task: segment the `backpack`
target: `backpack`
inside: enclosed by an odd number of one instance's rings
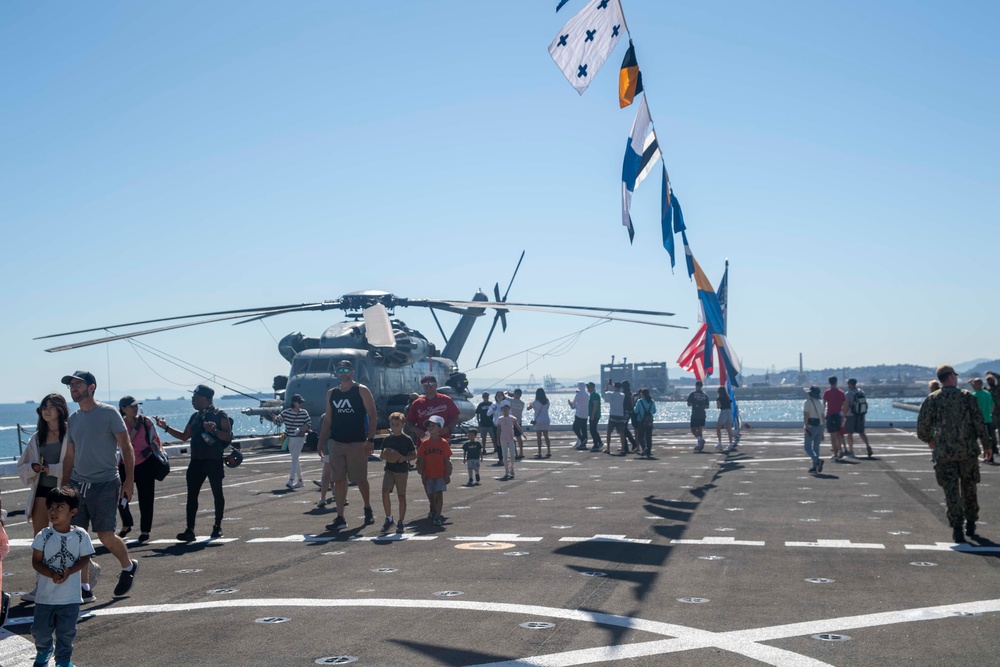
[[[868,411],[868,404],[864,392],[859,389],[852,401],[851,410],[853,415],[860,416],[864,416]]]

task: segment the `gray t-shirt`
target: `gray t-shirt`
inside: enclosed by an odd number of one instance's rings
[[[624,394],[617,391],[604,391],[604,398],[609,407],[609,416],[621,418],[624,417]]]
[[[852,390],[848,389],[845,393],[846,399],[845,404],[847,408],[846,412],[846,416],[852,416],[853,401],[858,393],[857,389]]]
[[[117,450],[116,435],[128,430],[118,410],[109,405],[98,403],[92,409],[86,412],[79,410],[70,415],[68,422],[68,433],[70,442],[74,443],[75,453],[71,481],[83,483],[96,483],[112,481],[118,478]]]

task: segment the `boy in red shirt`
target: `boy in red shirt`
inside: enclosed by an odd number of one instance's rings
[[[430,517],[435,526],[442,526],[443,493],[447,488],[452,470],[450,458],[452,454],[449,443],[441,437],[444,424],[444,419],[436,414],[427,418],[424,424],[428,436],[420,444],[417,451],[417,470],[421,476],[431,506]]]

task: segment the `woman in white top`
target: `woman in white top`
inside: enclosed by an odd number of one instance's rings
[[[18,462],[18,472],[21,482],[28,486],[25,513],[32,525],[33,535],[48,526],[49,520],[45,502],[48,491],[61,485],[62,468],[66,439],[69,411],[67,403],[64,397],[57,393],[52,393],[43,398],[36,411],[39,416],[36,432],[32,435]]]
[[[46,499],[48,492],[61,485],[63,462],[67,440],[68,418],[69,414],[67,402],[63,396],[56,392],[44,397],[36,411],[39,416],[36,431],[31,437],[17,464],[19,478],[28,488],[25,510],[25,514],[31,522],[33,536],[49,525]],[[33,603],[37,590],[37,574],[35,588],[20,597],[25,601]]]
[[[804,437],[804,447],[807,454],[812,460],[812,467],[807,471],[811,473],[822,473],[823,462],[820,456],[820,446],[823,436],[823,407],[820,397],[820,388],[813,386],[808,389],[808,396],[803,405],[803,415],[805,432]]]
[[[549,415],[549,401],[543,388],[538,388],[536,391],[535,400],[526,408],[535,412],[533,423],[535,427],[538,449],[538,453],[534,458],[539,459],[543,457],[541,452],[543,433],[547,451],[545,458],[551,457],[551,451],[549,435],[550,420]]]

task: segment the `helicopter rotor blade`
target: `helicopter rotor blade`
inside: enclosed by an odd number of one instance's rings
[[[672,312],[631,309],[612,307],[602,307],[556,304],[525,303],[511,302],[483,302],[461,301],[448,301],[451,305],[474,306],[484,308],[507,309],[548,308],[555,308],[567,310],[591,310],[597,312],[610,312],[641,315],[660,316],[675,316]]]
[[[57,337],[95,332],[113,328],[119,328],[143,325],[183,319],[202,317],[212,317],[224,315],[239,314],[249,315],[272,311],[281,312],[290,312],[297,308],[314,306],[314,304],[287,305],[238,309],[192,314],[125,323],[115,324],[81,330],[52,334],[33,338],[33,340],[39,340]],[[339,305],[340,301],[323,302],[333,307]]]
[[[57,352],[75,349],[94,345],[137,337],[160,332],[184,328],[245,317],[246,313],[241,313],[192,322],[183,323],[134,332],[109,336],[50,348],[44,351],[49,352]],[[292,312],[300,309],[297,306],[282,312]]]
[[[618,315],[577,312],[545,307],[520,305],[500,304],[485,302],[476,302],[483,307],[504,308],[510,306],[513,310],[518,310],[532,312],[540,312],[615,321],[635,323],[669,328],[686,329],[689,327],[658,322],[619,317]]]
[[[363,310],[365,326],[366,339],[369,344],[375,347],[395,347],[395,339],[393,335],[392,327],[386,307],[381,303],[377,303]]]
[[[522,250],[520,257],[510,281],[504,294],[502,301],[506,302],[510,289],[520,267],[525,255],[525,250]]]

